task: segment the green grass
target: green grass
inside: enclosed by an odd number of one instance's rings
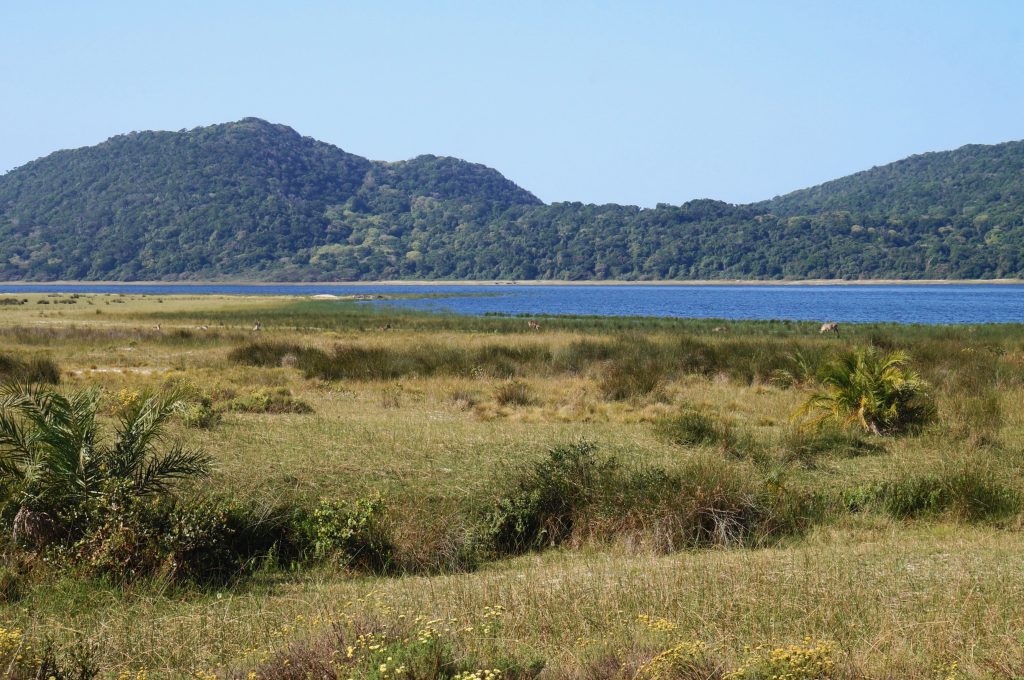
[[[545,318],[540,332],[528,330],[525,319],[413,314],[343,302],[265,298],[81,296],[74,305],[37,305],[32,295],[28,304],[6,307],[0,321],[4,356],[22,364],[44,356],[59,368],[61,387],[100,386],[111,396],[176,384],[220,416],[197,428],[175,419],[169,432],[205,449],[215,460],[211,479],[182,486],[182,498],[224,496],[259,509],[384,498],[383,522],[395,560],[381,577],[327,561],[292,568],[270,559],[253,565],[249,575],[217,590],[152,577],[118,585],[5,552],[0,591],[0,626],[18,626],[37,641],[50,635],[62,651],[81,641],[101,643],[95,655],[108,677],[146,667],[151,676],[186,677],[193,671],[248,672],[300,643],[324,640],[329,616],[389,622],[423,617],[444,619],[453,663],[463,668],[544,660],[543,678],[598,678],[611,667],[634,668],[677,643],[702,641],[721,668],[736,669],[745,661],[744,646],[800,644],[805,636],[834,643],[840,677],[936,677],[936,668],[957,662],[963,677],[1014,677],[1023,670],[1020,578],[1024,551],[1020,500],[1024,495],[1024,326],[930,327],[877,324],[844,326],[842,338],[820,337],[814,324],[651,319]],[[793,371],[796,352],[814,366],[864,345],[903,350],[934,391],[939,419],[916,433],[887,437],[839,430],[799,431],[789,419],[813,387],[773,380],[780,369]],[[518,482],[556,447],[583,440],[593,443],[598,459],[615,458],[620,469],[570,512],[573,528],[557,543],[515,558],[469,554],[487,510],[523,486]],[[690,540],[683,517],[701,517],[701,507],[719,518],[751,512],[749,541]],[[487,607],[504,605],[500,629],[481,635]],[[255,408],[276,396],[311,409]],[[788,518],[790,530],[760,530],[771,517]]]

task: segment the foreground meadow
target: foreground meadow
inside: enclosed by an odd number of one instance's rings
[[[0,369],[8,380],[54,382],[65,395],[100,387],[97,424],[108,440],[126,416],[153,395],[176,395],[162,442],[180,440],[211,457],[204,474],[174,480],[169,512],[97,492],[79,513],[105,518],[97,530],[85,518],[75,541],[5,542],[0,580],[0,656],[8,677],[252,677],[485,678],[1024,678],[1023,406],[1024,327],[1014,326],[943,327],[843,326],[840,336],[820,336],[816,324],[595,318],[480,319],[400,313],[345,300],[37,294],[0,307]],[[870,346],[881,358],[905,350],[930,402],[918,421],[809,425],[816,411],[794,418],[812,394],[821,393],[823,368]],[[5,536],[25,502],[6,483]]]

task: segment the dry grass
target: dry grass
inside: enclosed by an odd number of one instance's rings
[[[183,381],[221,406],[255,391],[283,388],[313,409],[308,414],[226,412],[211,430],[177,430],[216,456],[212,489],[270,504],[288,499],[357,498],[380,492],[389,500],[397,544],[410,559],[424,564],[460,549],[466,538],[465,508],[495,494],[494,482],[559,443],[585,438],[622,461],[679,471],[696,457],[719,456],[791,488],[838,495],[879,482],[966,464],[988,471],[999,483],[1024,492],[1024,350],[1018,329],[914,331],[905,341],[922,362],[949,422],[917,436],[873,442],[879,448],[863,455],[821,453],[792,435],[789,417],[804,395],[757,379],[696,371],[661,377],[627,393],[610,395],[602,348],[615,342],[615,332],[546,323],[544,333],[489,332],[482,321],[433,329],[396,322],[387,333],[365,319],[268,321],[285,302],[276,298],[146,297],[82,296],[76,305],[36,305],[31,294],[28,305],[5,307],[0,319],[3,353],[26,359],[43,354],[60,364],[66,384],[99,384],[111,392]],[[68,644],[79,638],[99,642],[103,666],[115,672],[146,667],[154,675],[251,666],[291,641],[318,634],[314,622],[345,611],[453,619],[454,653],[468,659],[484,644],[478,631],[486,607],[503,604],[502,627],[485,642],[513,658],[546,660],[545,678],[586,677],[614,657],[634,663],[679,641],[704,641],[727,668],[740,663],[745,645],[786,644],[810,637],[837,642],[837,662],[849,677],[936,677],[936,669],[955,660],[965,677],[1013,677],[1012,669],[1024,668],[1024,590],[1020,587],[1024,550],[1019,517],[969,525],[950,515],[903,522],[871,513],[836,516],[807,534],[765,549],[717,548],[663,555],[618,543],[598,543],[489,563],[470,573],[357,579],[327,568],[288,573],[267,568],[250,581],[220,593],[177,591],[157,582],[122,590],[50,572],[28,578],[19,599],[0,605],[0,622]],[[256,339],[322,348],[346,342],[395,351],[432,344],[474,350],[500,345],[590,356],[578,371],[537,367],[515,378],[528,387],[526,400],[501,397],[509,378],[482,372],[460,375],[405,375],[386,381],[306,379],[290,362],[266,369],[227,362],[229,350]],[[711,440],[682,445],[660,435],[654,423],[687,410],[702,413],[757,442],[757,455],[732,452]],[[799,342],[814,347],[837,341],[752,325],[749,334],[769,343]],[[676,342],[680,329],[652,331],[654,342]],[[638,620],[643,615],[667,620],[661,631]],[[968,356],[962,367],[946,361],[947,355]],[[741,342],[744,330],[737,325],[728,342]],[[264,319],[264,331],[250,331],[254,319]]]

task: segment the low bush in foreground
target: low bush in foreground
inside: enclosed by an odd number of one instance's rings
[[[551,448],[548,456],[516,474],[506,494],[498,497],[484,513],[482,535],[484,551],[494,554],[515,554],[573,542],[596,541],[624,541],[632,545],[645,545],[661,551],[713,545],[757,544],[804,530],[816,513],[815,499],[777,483],[769,485],[752,469],[717,459],[694,458],[676,473],[653,467],[630,468],[609,457],[597,456],[595,445],[585,442]]]

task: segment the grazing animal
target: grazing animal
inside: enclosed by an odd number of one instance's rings
[[[839,324],[835,322],[825,322],[821,327],[818,334],[833,333],[839,335]]]
[[[153,326],[152,325],[152,330],[159,332],[161,331],[161,326],[159,323]]]
[[[262,330],[262,326],[261,322],[257,320],[254,325],[252,329],[253,332],[257,332]]]
[[[201,325],[196,328],[199,330],[204,331],[208,330],[208,326],[206,325]]]
[[[533,320],[529,320],[527,323],[528,328],[531,330],[540,330],[541,326],[538,322]]]
[[[713,327],[713,332],[717,333],[721,333],[726,332],[726,328],[722,326],[718,326],[714,328]]]

